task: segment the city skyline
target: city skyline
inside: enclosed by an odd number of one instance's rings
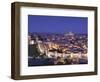
[[[29,15],[28,18],[28,66],[38,66],[55,65],[65,65],[82,64],[88,64],[88,43],[87,23],[88,19],[85,17],[71,17],[53,16],[47,16]]]
[[[82,34],[87,34],[87,30],[88,32],[87,27],[87,23],[88,19],[85,17],[66,17],[62,16],[64,17],[60,16],[49,16],[35,15],[28,15],[28,31],[29,33],[38,32],[43,33],[41,32],[52,33],[65,33],[70,32]]]

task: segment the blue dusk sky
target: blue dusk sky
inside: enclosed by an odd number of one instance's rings
[[[29,33],[36,32],[42,32],[40,33],[44,32],[48,33],[46,32],[53,33],[62,33],[73,32],[79,34],[87,34],[88,30],[88,26],[87,28],[88,24],[88,18],[86,17],[73,17],[59,16],[49,16],[35,15],[28,15],[28,31]]]

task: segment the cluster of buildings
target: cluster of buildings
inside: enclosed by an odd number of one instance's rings
[[[78,60],[79,59],[83,59],[87,61],[88,58],[87,57],[88,43],[87,34],[75,34],[71,32],[67,33],[58,34],[54,33],[33,33],[29,34],[28,38],[28,42],[29,46],[33,46],[35,45],[37,49],[37,50],[39,53],[38,57],[39,57],[43,56],[41,57],[52,58],[64,58],[62,59],[70,58],[68,59],[72,58],[74,62],[74,59]],[[35,55],[34,53],[33,55]],[[33,50],[34,52],[34,49]]]

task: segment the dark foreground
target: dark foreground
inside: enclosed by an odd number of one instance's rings
[[[73,61],[69,59],[63,59],[65,60],[58,59],[56,60],[52,58],[39,58],[35,59],[33,58],[29,58],[28,61],[28,66],[42,66],[55,65],[68,65],[81,64],[87,64],[88,62],[88,61],[84,59],[80,59],[77,61]]]

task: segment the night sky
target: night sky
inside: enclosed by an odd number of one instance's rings
[[[42,32],[40,33],[44,32],[48,33],[46,32],[53,33],[62,33],[73,32],[79,34],[87,34],[88,29],[87,31],[88,26],[87,28],[88,24],[88,18],[86,17],[72,17],[58,16],[49,16],[35,15],[28,15],[28,31],[29,33],[36,32]]]

